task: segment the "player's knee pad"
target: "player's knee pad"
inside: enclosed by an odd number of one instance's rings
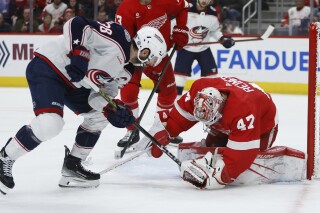
[[[90,112],[82,114],[82,115],[84,118],[84,120],[81,126],[91,132],[99,132],[103,130],[108,124],[109,123],[106,117],[101,112],[94,110],[90,111]]]
[[[58,135],[61,131],[65,123],[62,117],[59,115],[55,113],[45,113],[39,115],[32,120],[30,125],[32,130],[34,134],[39,140],[44,141],[48,140]]]
[[[121,100],[125,103],[127,104],[133,109],[138,107],[138,103],[139,87],[138,85],[131,83],[130,83],[125,86],[125,87],[120,90]]]

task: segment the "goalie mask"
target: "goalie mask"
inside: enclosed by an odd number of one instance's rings
[[[220,92],[216,89],[212,87],[207,87],[209,88],[205,88],[198,92],[194,100],[194,109],[193,113],[196,120],[203,122],[205,125],[209,125],[209,126],[215,123],[222,117],[221,112],[224,102],[224,100]]]
[[[167,53],[167,48],[166,43],[160,31],[155,28],[147,26],[141,28],[133,39],[138,48],[138,58],[141,63],[144,64],[148,61],[148,65],[153,66],[153,67],[158,65],[166,55]],[[144,60],[140,58],[140,52],[144,49],[149,49],[150,52],[148,57]]]

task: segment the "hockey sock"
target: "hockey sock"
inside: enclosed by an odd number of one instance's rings
[[[6,146],[5,151],[9,157],[13,160],[17,159],[23,155],[31,151],[38,146],[41,142],[34,134],[30,126],[25,125],[17,132],[15,137],[11,139],[11,140]]]
[[[71,153],[71,155],[79,158],[83,160],[85,160],[87,156],[88,156],[98,140],[100,136],[101,132],[102,131],[89,131],[84,128],[85,127],[79,126],[78,130],[77,131],[76,139],[75,140],[76,142],[73,147]]]

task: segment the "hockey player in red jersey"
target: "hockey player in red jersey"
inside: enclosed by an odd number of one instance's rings
[[[186,0],[124,0],[120,5],[116,13],[116,22],[124,26],[129,32],[132,38],[134,36],[137,30],[144,26],[150,26],[159,29],[167,43],[168,50],[176,43],[178,49],[182,49],[188,42],[188,29],[186,25],[187,19],[187,15],[189,4]],[[142,69],[137,68],[130,82],[120,90],[121,100],[131,107],[134,116],[138,119],[139,113],[139,106],[138,101],[139,89],[142,73],[143,73],[155,83],[156,83],[160,74],[168,59],[167,56],[160,64],[158,63],[153,66],[148,66]],[[158,90],[157,109],[160,110],[168,110],[172,108],[177,94],[174,75],[172,66],[170,64],[167,69],[159,86]],[[127,133],[124,138],[119,141],[118,146],[120,147],[124,147],[135,127],[129,125]],[[177,23],[173,28],[172,36],[171,34],[170,17],[176,17]],[[131,142],[134,143],[139,141],[139,133],[137,130]],[[178,141],[181,142],[182,138]]]
[[[195,81],[188,92],[181,97],[173,109],[169,112],[164,111],[160,112],[156,115],[154,123],[149,132],[161,143],[166,146],[169,143],[170,137],[174,137],[189,129],[197,123],[202,122],[204,126],[204,130],[209,132],[203,144],[205,147],[224,147],[221,159],[209,152],[205,157],[195,160],[190,160],[182,162],[181,169],[181,177],[199,188],[215,189],[222,188],[227,184],[231,183],[242,173],[250,167],[259,152],[271,147],[277,135],[278,127],[278,119],[276,106],[272,100],[271,96],[255,84],[232,77],[220,77],[218,78],[202,78]],[[136,146],[136,150],[143,150],[152,144],[151,154],[158,159],[163,153],[145,137]],[[201,173],[205,173],[202,184],[199,184],[198,170]]]
[[[75,141],[71,151],[66,147],[64,163],[61,171],[62,176],[58,186],[65,187],[95,187],[99,185],[100,174],[89,171],[82,166],[81,161],[85,160],[99,139],[101,132],[109,123],[118,128],[123,128],[134,123],[134,118],[130,109],[118,99],[114,99],[117,95],[118,89],[129,81],[132,75],[133,69],[132,63],[148,63],[160,62],[165,55],[167,48],[164,39],[158,30],[147,26],[140,29],[132,41],[128,32],[120,25],[113,22],[100,23],[81,17],[75,17],[64,24],[63,35],[57,37],[35,51],[35,56],[27,66],[26,74],[33,103],[35,116],[29,124],[22,127],[7,143],[0,151],[0,192],[6,194],[15,185],[12,173],[12,167],[15,161],[24,155],[38,147],[41,143],[55,137],[61,132],[64,125],[63,114],[65,105],[76,114],[83,116],[84,120],[77,130]],[[82,79],[86,76],[119,105],[124,106],[116,110]]]

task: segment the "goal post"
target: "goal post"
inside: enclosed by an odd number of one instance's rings
[[[309,61],[308,84],[308,112],[307,135],[307,152],[308,156],[307,163],[307,179],[311,180],[315,178],[320,178],[320,170],[319,166],[320,162],[319,145],[319,133],[320,135],[319,126],[319,112],[320,108],[319,106],[320,102],[319,81],[320,83],[319,76],[320,72],[318,71],[320,59],[319,60],[320,54],[319,38],[320,32],[320,22],[314,22],[310,24],[309,31]]]

